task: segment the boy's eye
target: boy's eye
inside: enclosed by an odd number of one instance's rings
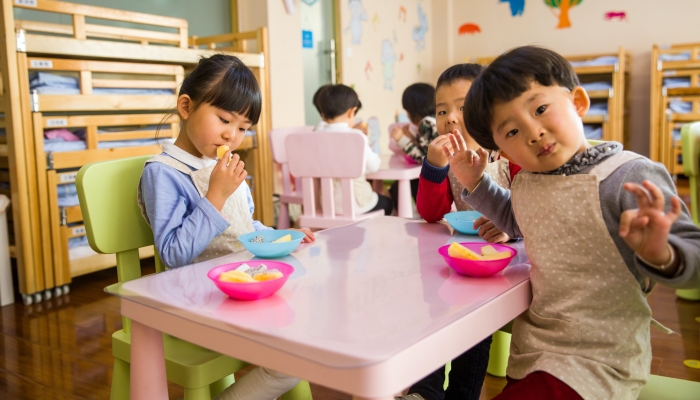
[[[231,121],[225,119],[221,117],[218,118],[225,124],[227,124]]]
[[[546,109],[546,107],[547,106],[543,105],[539,107],[538,107],[536,111],[535,115],[539,115],[543,113]]]
[[[444,115],[447,113],[444,111],[438,111],[437,115]]]
[[[239,132],[245,133],[246,131],[247,133],[247,129],[245,128],[239,128]]]
[[[460,108],[460,111],[463,111],[464,107],[462,105]]]
[[[512,130],[508,132],[507,131],[506,137],[511,137],[517,134],[518,132],[518,130],[516,129],[514,129]]]

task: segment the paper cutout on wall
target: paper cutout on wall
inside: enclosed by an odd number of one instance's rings
[[[381,58],[381,62],[383,65],[384,89],[393,90],[392,82],[394,75],[394,66],[397,58],[394,52],[393,46],[390,40],[386,39],[382,43]]]
[[[344,33],[351,32],[352,36],[352,44],[361,44],[362,28],[361,21],[367,21],[367,16],[365,11],[362,5],[361,0],[348,0],[348,6],[351,17],[350,21],[347,27],[345,28]]]
[[[379,142],[381,133],[378,118],[373,116],[367,120],[368,138],[368,144],[371,150],[376,153],[380,155],[380,146]]]
[[[403,22],[406,22],[406,17],[407,11],[405,7],[404,6],[400,6],[398,16],[399,20],[403,20]]]
[[[289,14],[294,14],[294,7],[293,0],[283,0],[283,2],[285,6],[286,12]]]
[[[458,30],[459,35],[480,33],[481,31],[479,25],[472,23],[465,23],[460,26]]]
[[[616,19],[619,21],[624,21],[628,22],[626,12],[624,11],[610,11],[605,13],[604,18],[606,20],[611,20]]]
[[[400,53],[398,61],[400,62],[403,61],[404,57],[404,54],[402,53]]]
[[[318,2],[318,0],[301,0],[303,4],[304,3],[308,5],[308,6],[312,6]]]
[[[366,75],[366,79],[369,80],[370,78],[370,77],[369,73],[372,72],[372,67],[370,61],[367,61],[366,65],[364,69],[365,75]]]
[[[425,35],[428,29],[427,17],[424,12],[420,4],[418,4],[418,15],[419,25],[413,28],[413,39],[416,43],[416,51],[421,51],[425,46]]]
[[[577,6],[581,4],[583,0],[544,0],[545,4],[549,7],[552,12],[559,20],[559,22],[556,28],[559,29],[567,28],[571,27],[571,23],[569,17],[569,11],[571,7]],[[559,14],[554,13],[554,8],[559,8]]]
[[[421,71],[421,65],[419,62],[416,67],[417,68],[417,72],[420,73]]]
[[[523,14],[525,5],[525,0],[499,0],[500,3],[506,2],[510,4],[510,9],[512,17],[513,16],[518,16]]]
[[[376,32],[377,26],[379,23],[379,17],[377,13],[375,13],[372,19],[372,22],[373,28]]]
[[[394,28],[393,33],[393,40],[396,45],[398,41],[396,31]]]

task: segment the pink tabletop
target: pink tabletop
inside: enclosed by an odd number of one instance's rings
[[[393,154],[394,155],[380,154],[381,164],[379,171],[370,174],[366,174],[366,179],[389,180],[409,180],[419,178],[421,167],[421,165],[409,162],[405,159],[403,155]]]
[[[438,247],[453,241],[481,241],[478,236],[453,236],[449,226],[391,217],[378,217],[365,220],[353,225],[317,232],[315,243],[302,246],[291,255],[278,260],[291,264],[296,270],[283,288],[270,298],[251,302],[233,301],[219,291],[206,275],[210,269],[225,263],[250,259],[251,253],[243,252],[111,286],[107,291],[139,304],[254,341],[303,359],[333,368],[351,368],[385,361],[408,347],[459,320],[469,317],[474,311],[528,280],[529,269],[522,242],[511,244],[520,253],[504,271],[490,278],[470,278],[455,274],[445,263],[438,253]],[[525,302],[512,307],[512,316],[504,316],[489,328],[492,333],[528,306]]]

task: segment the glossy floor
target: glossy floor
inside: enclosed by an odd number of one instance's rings
[[[0,308],[0,399],[108,399],[112,372],[111,333],[121,328],[118,299],[103,292],[104,287],[116,281],[116,270],[110,269],[79,278],[74,281],[69,295],[27,307],[20,303]],[[684,359],[700,359],[700,324],[696,319],[700,314],[700,302],[688,302],[677,299],[672,290],[658,286],[649,299],[655,318],[678,334],[666,335],[652,329],[653,364],[652,373],[665,376],[700,381],[700,370],[688,368],[682,364]],[[498,394],[505,384],[505,380],[487,376],[481,399],[489,399]],[[333,400],[350,399],[350,396],[328,389],[312,385],[315,400]],[[182,397],[182,389],[170,384],[170,398],[177,399]],[[152,272],[151,262],[145,261],[144,273]]]

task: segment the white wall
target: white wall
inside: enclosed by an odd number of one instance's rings
[[[632,150],[648,155],[649,136],[650,52],[653,44],[666,44],[700,42],[700,29],[697,24],[700,13],[700,0],[657,0],[643,1],[637,0],[585,1],[570,10],[571,27],[567,29],[556,29],[558,20],[542,0],[526,0],[524,14],[512,18],[508,2],[473,0],[433,0],[434,3],[452,3],[452,26],[448,35],[434,38],[436,42],[451,40],[455,43],[451,63],[463,62],[468,58],[496,55],[512,47],[529,44],[536,44],[546,46],[564,55],[615,52],[621,45],[632,54],[631,87],[631,138]],[[481,33],[458,36],[457,31],[460,25],[470,22],[480,25]],[[604,14],[611,11],[625,11],[627,16],[627,21],[604,21]]]

